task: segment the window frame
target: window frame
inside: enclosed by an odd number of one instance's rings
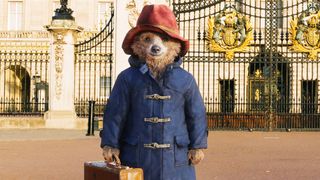
[[[111,91],[112,83],[111,85],[111,80],[112,80],[110,76],[100,76],[99,79],[99,97],[102,98],[109,98]]]
[[[21,0],[10,0],[12,1],[8,1],[7,8],[7,29],[12,31],[16,31],[23,30],[24,22],[24,2]],[[13,5],[15,6],[14,11],[10,11],[12,10],[11,6]],[[22,6],[18,8],[18,5]],[[14,20],[14,21],[11,20],[15,19]],[[20,17],[20,22],[19,20]]]

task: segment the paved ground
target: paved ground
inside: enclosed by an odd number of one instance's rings
[[[268,133],[264,132],[211,132],[209,135],[209,148],[206,152],[206,158],[197,168],[197,176],[199,180],[254,179],[260,180],[295,179],[302,179],[304,180],[320,178],[320,132],[292,132],[288,133],[284,132],[279,133],[277,132]],[[0,130],[0,179],[7,180],[16,179],[21,180],[30,179],[34,180],[41,179],[45,179],[74,180],[83,179],[83,162],[91,160],[102,160],[101,151],[99,147],[99,139],[97,136],[93,137],[87,137],[85,131],[67,130],[48,130],[41,129],[37,130]]]

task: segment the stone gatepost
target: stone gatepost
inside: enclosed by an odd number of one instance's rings
[[[76,34],[82,30],[82,27],[77,26],[73,17],[71,16],[72,10],[67,7],[67,1],[61,1],[61,8],[56,10],[56,15],[52,19],[51,24],[44,27],[51,33],[50,46],[50,57],[49,80],[49,110],[45,113],[44,118],[45,119],[47,128],[77,128],[76,115],[74,105],[74,80],[75,82],[74,73],[74,45],[76,41]]]

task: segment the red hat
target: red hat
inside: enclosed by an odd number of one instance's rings
[[[167,5],[145,5],[138,19],[136,27],[133,28],[127,33],[122,45],[123,50],[127,54],[133,54],[133,51],[131,47],[132,44],[136,35],[142,32],[151,31],[153,32],[164,33],[173,38],[180,41],[181,45],[181,49],[180,56],[184,56],[187,52],[189,48],[189,41],[185,39],[179,35],[179,30],[174,13],[170,9]]]

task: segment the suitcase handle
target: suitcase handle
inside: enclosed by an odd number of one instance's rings
[[[121,162],[119,158],[120,157],[118,157],[114,155],[112,155],[112,159],[114,164],[117,166],[121,166]]]
[[[106,162],[106,167],[120,169],[130,169],[130,167],[126,166],[125,166],[118,164],[114,161],[115,162]]]

